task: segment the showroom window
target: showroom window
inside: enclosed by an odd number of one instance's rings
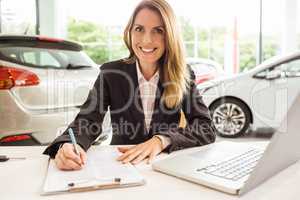
[[[300,50],[300,15],[298,12],[297,21],[298,24],[297,25],[297,49]],[[297,9],[299,12],[300,8],[300,1],[298,0]]]
[[[263,0],[262,3],[262,33],[263,31],[262,40],[262,60],[265,60],[280,53],[281,49],[280,45],[282,40],[282,27],[283,27],[282,23],[284,23],[284,18],[283,14],[278,14],[282,12],[284,4],[284,0]]]
[[[251,1],[245,1],[231,0],[223,1],[215,0],[196,2],[192,0],[187,0],[180,4],[178,0],[169,0],[174,6],[174,10],[181,16],[180,20],[186,46],[188,57],[195,57],[208,58],[221,64],[227,73],[236,73],[244,70],[245,69],[256,65],[256,61],[259,27],[259,0]],[[181,7],[187,7],[184,9]]]
[[[36,27],[37,23],[36,16],[36,0],[0,0],[0,33],[3,34],[21,34],[32,35],[36,34]]]
[[[222,65],[227,74],[236,73],[251,69],[268,58],[281,53],[282,31],[284,21],[283,17],[284,13],[282,7],[285,0],[250,0],[246,1],[232,0],[223,1],[217,0],[203,1],[187,0],[183,1],[179,0],[167,0],[172,6],[179,20],[181,26],[188,57],[197,57],[210,59]],[[99,64],[115,59],[119,59],[128,55],[127,49],[126,49],[122,39],[123,30],[132,11],[139,0],[123,0],[125,1],[112,0],[103,4],[101,8],[92,0],[87,0],[74,3],[68,3],[69,18],[68,29],[68,38],[79,42],[84,45],[85,51]],[[300,42],[299,25],[298,28],[299,48]],[[115,4],[119,4],[120,9],[116,8]],[[82,10],[84,6],[86,11]],[[110,10],[114,10],[113,14]]]

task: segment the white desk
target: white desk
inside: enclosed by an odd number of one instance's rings
[[[135,200],[156,200],[160,199],[173,200],[194,200],[226,200],[231,199],[254,200],[295,200],[300,198],[300,192],[299,188],[300,182],[300,162],[299,162],[278,174],[257,188],[240,197],[230,195],[207,188],[202,186],[159,173],[152,170],[150,166],[143,163],[136,166],[146,179],[147,183],[143,186],[127,188],[106,190],[101,190],[89,192],[56,195],[54,196],[39,196],[47,168],[47,157],[41,154],[45,147],[0,147],[0,154],[5,154],[11,156],[16,156],[27,157],[26,161],[8,161],[0,164],[0,200],[36,200],[40,199],[47,200],[53,199],[54,200],[62,199],[67,200],[105,200],[109,199],[120,200],[126,199]],[[169,155],[164,154],[158,157],[159,160]],[[185,151],[194,151],[196,148],[184,150]]]

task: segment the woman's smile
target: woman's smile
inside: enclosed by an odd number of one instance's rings
[[[147,48],[139,47],[142,52],[146,54],[150,54],[154,52],[157,48]]]
[[[146,8],[139,11],[135,19],[134,25],[131,31],[133,51],[137,57],[142,68],[149,66],[157,66],[157,61],[161,58],[165,51],[165,32],[164,25],[160,16],[158,13],[152,10]]]

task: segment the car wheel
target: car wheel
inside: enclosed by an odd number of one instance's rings
[[[246,105],[242,102],[236,99],[230,98],[223,98],[213,103],[210,107],[211,114],[214,126],[217,131],[217,134],[223,137],[233,138],[238,137],[244,134],[249,128],[251,121],[251,115],[250,111]]]

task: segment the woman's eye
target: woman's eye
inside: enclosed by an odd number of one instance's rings
[[[164,30],[159,28],[160,29],[155,29],[155,33],[156,32],[160,34],[163,34],[164,32]]]
[[[142,28],[141,27],[137,27],[136,26],[135,31],[140,32],[142,31]]]

